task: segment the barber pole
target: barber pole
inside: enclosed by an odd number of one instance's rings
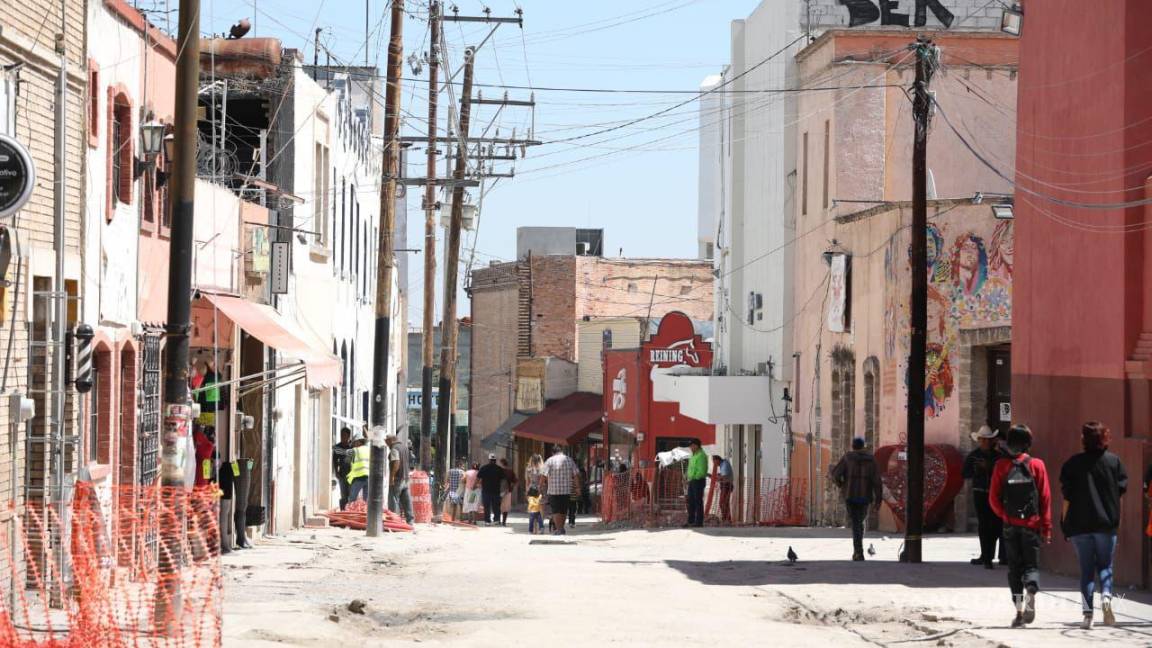
[[[67,332],[65,378],[66,383],[72,383],[78,393],[87,393],[93,388],[92,355],[92,344],[94,337],[94,332],[91,326],[84,324],[78,324],[73,331]]]

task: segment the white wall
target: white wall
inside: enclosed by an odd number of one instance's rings
[[[138,33],[108,11],[101,0],[88,0],[88,21],[90,32],[101,37],[88,39],[88,54],[99,66],[99,87],[94,89],[99,106],[98,142],[96,147],[85,146],[86,158],[84,237],[83,320],[87,323],[126,326],[137,318],[137,268],[142,182],[135,182],[133,203],[116,205],[111,223],[106,218],[107,183],[108,179],[107,158],[109,142],[108,123],[108,87],[121,84],[133,103],[132,134],[134,150],[140,151],[139,128],[143,98],[143,43]]]
[[[727,110],[727,94],[722,91],[704,96],[699,103],[699,175],[697,232],[698,252],[699,258],[707,258],[707,244],[716,242],[717,225],[723,211],[724,191],[723,159],[727,152],[725,133]],[[699,85],[703,93],[723,84],[723,75],[711,75]]]

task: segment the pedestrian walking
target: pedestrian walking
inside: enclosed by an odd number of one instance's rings
[[[579,471],[574,461],[564,453],[563,448],[557,444],[554,449],[553,454],[545,463],[545,480],[554,531],[553,535],[566,535],[565,522],[572,493],[574,489],[579,487]]]
[[[501,526],[507,526],[507,518],[512,506],[512,493],[518,481],[518,476],[512,468],[507,459],[501,459],[499,462],[505,474],[505,479],[502,491],[501,500],[501,518],[500,522]]]
[[[996,463],[991,476],[989,498],[990,505],[1004,523],[1003,540],[1009,569],[1008,580],[1016,611],[1011,627],[1020,628],[1036,619],[1036,595],[1039,590],[1039,560],[1041,544],[1050,542],[1052,528],[1050,487],[1046,467],[1043,461],[1028,454],[1033,440],[1033,434],[1028,426],[1018,423],[1007,432],[1006,440],[1009,457]]]
[[[479,487],[479,464],[473,463],[468,471],[465,472],[465,487],[462,511],[464,515],[468,517],[470,523],[476,523],[476,517],[481,507],[481,495]]]
[[[1097,577],[1099,577],[1103,623],[1108,626],[1116,624],[1112,605],[1113,583],[1113,562],[1120,519],[1120,497],[1126,493],[1128,476],[1118,456],[1108,451],[1111,431],[1100,422],[1090,421],[1082,426],[1082,452],[1070,458],[1061,468],[1060,481],[1064,504],[1061,526],[1063,534],[1073,544],[1079,560],[1083,618],[1081,628],[1088,629],[1092,628],[1094,614],[1093,597]]]
[[[989,502],[989,487],[992,471],[997,461],[1006,457],[1000,451],[998,445],[999,432],[985,425],[971,435],[977,446],[965,458],[962,473],[963,478],[971,480],[972,500],[977,515],[980,556],[971,560],[971,565],[982,565],[987,569],[994,569],[993,561],[997,554],[997,544],[1000,548],[999,557],[1002,564],[1004,562],[1003,544],[1000,540],[1003,530],[1003,523],[993,510]]]
[[[414,518],[409,487],[409,453],[407,447],[399,439],[395,433],[386,435],[385,442],[389,450],[389,482],[388,507],[393,513],[402,514],[408,524],[412,523]]]
[[[349,471],[346,479],[349,485],[348,503],[355,502],[363,493],[366,500],[367,492],[370,457],[370,450],[364,438],[359,438],[352,442],[353,446]]]
[[[706,480],[708,473],[708,456],[702,451],[701,443],[698,439],[694,439],[690,442],[689,447],[692,453],[689,462],[686,476],[687,482],[687,492],[686,496],[688,519],[685,526],[696,527],[702,527],[704,519],[704,495]]]
[[[485,525],[490,526],[493,522],[500,524],[502,487],[506,480],[506,475],[503,469],[498,463],[495,454],[489,454],[489,462],[480,469],[478,475],[481,486],[481,497],[484,509]]]
[[[459,521],[461,517],[465,486],[465,468],[466,464],[464,460],[458,460],[456,465],[448,471],[445,497],[444,501],[447,514],[452,520]]]
[[[732,521],[730,505],[731,496],[734,490],[734,472],[731,463],[719,455],[712,455],[715,476],[714,488],[719,487],[719,504],[721,515],[721,521],[725,524],[730,524]]]
[[[529,516],[529,533],[535,535],[543,532],[542,499],[540,490],[535,487],[529,487],[527,494],[527,508]]]
[[[347,478],[351,465],[351,458],[353,447],[351,440],[351,429],[343,426],[340,431],[340,441],[333,446],[332,455],[332,461],[333,473],[336,477],[340,494],[339,499],[339,510],[345,510],[348,500],[350,485]]]
[[[852,525],[853,547],[853,561],[864,561],[863,537],[869,509],[878,510],[881,502],[882,486],[879,467],[873,455],[866,448],[865,439],[857,437],[852,442],[852,450],[844,455],[833,469],[831,477],[841,490]]]

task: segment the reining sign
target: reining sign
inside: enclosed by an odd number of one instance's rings
[[[34,164],[26,148],[16,140],[6,135],[0,135],[0,219],[10,216],[23,207],[31,197],[36,177]]]

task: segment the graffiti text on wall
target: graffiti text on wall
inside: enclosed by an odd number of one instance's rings
[[[838,0],[849,11],[849,27],[856,27],[873,23],[879,21],[881,25],[890,25],[923,27],[927,25],[927,13],[929,9],[937,20],[946,28],[951,26],[956,17],[938,0],[915,0],[914,16],[897,12],[900,0]]]

